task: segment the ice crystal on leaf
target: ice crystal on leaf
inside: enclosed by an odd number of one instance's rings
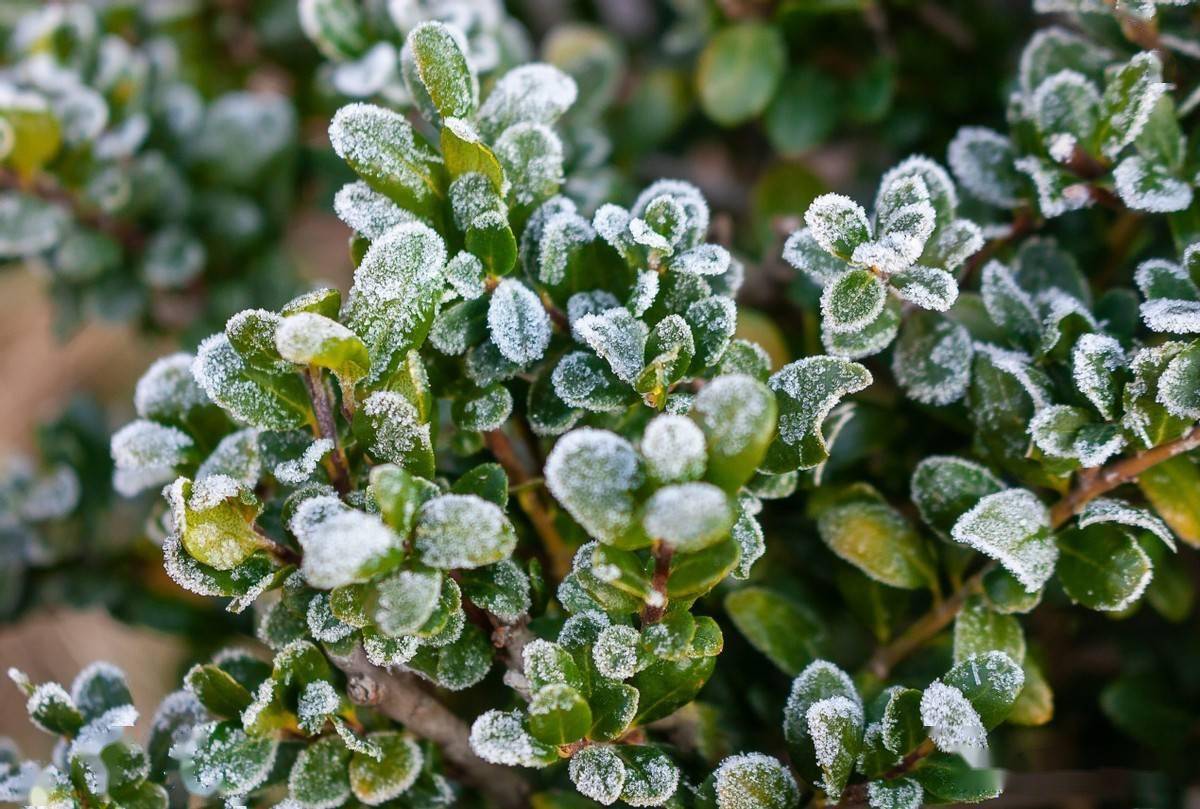
[[[941,751],[952,752],[971,747],[987,748],[986,730],[977,711],[959,689],[940,682],[933,682],[922,694],[920,705],[921,721],[929,731],[930,737]]]
[[[1058,549],[1049,533],[1049,517],[1047,509],[1035,495],[1024,489],[1012,489],[985,496],[954,524],[951,534],[956,541],[968,545],[997,560],[1018,579],[1028,592],[1035,592],[1053,575]]]

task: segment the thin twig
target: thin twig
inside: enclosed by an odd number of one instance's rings
[[[1087,503],[1119,486],[1132,481],[1149,469],[1172,458],[1200,447],[1200,426],[1196,426],[1180,438],[1147,450],[1081,477],[1078,485],[1050,509],[1050,528],[1055,531],[1081,511]],[[916,621],[890,643],[878,649],[867,664],[866,670],[881,680],[885,679],[896,664],[929,641],[952,622],[969,596],[981,587],[983,577],[997,563],[989,562],[952,594]]]
[[[330,440],[334,447],[328,458],[327,469],[336,490],[343,496],[351,490],[348,460],[338,440],[336,424],[330,397],[319,368],[311,366],[304,369],[302,377],[312,403],[316,420],[315,431],[318,437]]]
[[[657,541],[652,547],[652,551],[655,562],[655,566],[651,581],[651,585],[655,598],[654,603],[647,603],[643,606],[641,616],[641,624],[645,626],[656,623],[661,620],[665,613],[668,601],[667,594],[667,587],[670,571],[670,566],[673,554],[673,548],[665,542]]]
[[[372,707],[419,736],[437,744],[445,757],[459,772],[462,779],[488,796],[493,805],[509,809],[528,806],[530,786],[514,769],[488,763],[476,756],[469,743],[470,730],[466,723],[422,687],[413,674],[388,671],[370,664],[361,648],[357,648],[348,657],[332,656],[331,661],[347,675],[347,693],[354,704]]]

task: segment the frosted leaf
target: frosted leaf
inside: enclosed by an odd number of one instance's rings
[[[452,181],[449,188],[450,203],[455,225],[461,230],[465,232],[478,217],[490,213],[506,217],[507,210],[491,179],[486,175],[477,171],[462,173]]]
[[[345,224],[371,241],[377,240],[398,224],[416,221],[414,215],[402,208],[386,196],[374,190],[362,180],[345,184],[334,196],[334,212]]]
[[[1158,390],[1155,398],[1172,416],[1190,421],[1200,420],[1200,345],[1192,344],[1172,358],[1158,380]]]
[[[577,650],[589,645],[594,644],[602,630],[611,625],[610,620],[606,614],[598,610],[587,610],[570,616],[563,624],[556,641],[559,646],[569,650]]]
[[[979,714],[959,689],[936,680],[923,692],[920,704],[921,721],[928,728],[931,739],[941,751],[954,753],[965,747],[987,748],[986,732]]]
[[[169,226],[152,235],[142,253],[141,276],[153,287],[172,289],[182,289],[202,273],[206,264],[207,252],[203,243],[183,227]]]
[[[686,216],[686,229],[681,243],[687,248],[700,243],[707,233],[710,219],[709,209],[700,190],[690,183],[680,180],[662,179],[653,183],[640,193],[630,211],[632,217],[643,217],[650,203],[654,200],[665,195],[672,197],[682,206]]]
[[[868,806],[872,809],[920,809],[924,804],[924,793],[921,784],[910,778],[869,781],[867,787]]]
[[[1175,540],[1171,531],[1160,518],[1148,510],[1131,505],[1123,501],[1112,498],[1098,498],[1089,502],[1079,514],[1078,525],[1082,528],[1101,523],[1116,523],[1151,532],[1173,550],[1177,549]]]
[[[522,651],[522,671],[536,689],[551,683],[567,683],[572,678],[568,669],[574,670],[573,660],[558,644],[539,638],[528,642]],[[587,543],[577,552],[576,563],[582,557],[591,558],[591,549],[595,547],[594,543]]]
[[[605,677],[617,680],[624,680],[635,675],[638,667],[638,653],[641,639],[639,633],[633,627],[622,625],[611,625],[603,628],[596,639],[592,654],[597,670]]]
[[[461,397],[454,403],[452,411],[459,426],[464,429],[482,432],[486,432],[499,429],[508,419],[512,412],[513,400],[510,391],[501,385],[494,385],[477,395],[465,396]]]
[[[591,224],[596,233],[624,257],[629,258],[632,247],[632,237],[629,231],[630,217],[629,211],[615,204],[607,203],[598,208],[593,216]]]
[[[687,214],[681,203],[669,195],[663,195],[650,201],[647,205],[644,212],[646,218],[632,217],[629,224],[629,232],[634,242],[666,256],[672,255],[675,247],[686,233],[687,223]]]
[[[485,279],[486,272],[481,260],[473,254],[464,250],[456,254],[447,264],[445,268],[446,278],[458,294],[466,300],[475,300],[486,292]]]
[[[835,405],[848,395],[865,389],[874,381],[865,367],[838,358],[818,356],[801,359],[789,364],[769,378],[768,384],[771,389],[791,400],[790,406],[780,408],[778,432],[780,438],[785,444],[800,449],[802,464],[811,462],[805,455],[827,455],[827,445],[821,434],[821,425]]]
[[[159,486],[174,479],[176,475],[176,467],[186,463],[194,444],[190,437],[178,429],[143,419],[138,419],[124,427],[113,435],[111,442],[111,454],[114,464],[113,485],[122,496],[131,497],[147,489]]]
[[[743,753],[727,757],[721,761],[713,774],[713,788],[717,809],[791,809],[799,803],[800,791],[790,771],[775,758],[759,753]]]
[[[804,218],[810,234],[816,243],[828,253],[848,259],[857,247],[871,238],[870,226],[865,210],[848,197],[838,194],[824,194],[813,201],[805,213]]]
[[[581,351],[566,354],[554,368],[551,378],[555,394],[567,405],[596,412],[615,412],[625,408],[629,398],[629,388],[622,384],[609,370],[602,360],[591,354]]]
[[[477,717],[471,727],[469,742],[472,749],[480,758],[491,763],[512,766],[543,767],[558,757],[553,750],[534,739],[524,727],[522,712],[516,710],[508,712],[489,710]]]
[[[261,463],[258,440],[261,432],[253,427],[231,433],[222,438],[216,447],[199,467],[196,474],[196,481],[215,475],[223,475],[231,478],[248,488],[253,488],[257,485],[261,471]]]
[[[1068,134],[1073,139],[1090,140],[1098,122],[1100,99],[1100,92],[1086,77],[1074,70],[1063,70],[1048,77],[1037,86],[1031,98],[1032,112],[1043,137],[1051,137],[1058,134]],[[1061,162],[1065,162],[1065,158],[1056,157]],[[1065,157],[1070,157],[1068,148]]]
[[[511,196],[519,205],[528,206],[550,197],[556,193],[563,180],[564,149],[560,138],[549,128],[541,124],[519,123],[504,130],[494,144],[494,152],[504,171],[505,177],[511,181]]]
[[[381,667],[404,665],[415,656],[420,647],[420,641],[417,637],[410,635],[404,635],[393,637],[372,634],[363,636],[363,648],[369,662],[373,665]]]
[[[368,579],[374,566],[390,555],[400,553],[400,539],[376,516],[344,507],[337,508],[330,501],[337,498],[321,496],[306,500],[297,507],[289,525],[304,551],[301,570],[309,584],[320,589],[331,589],[338,586]]]
[[[208,398],[197,383],[192,373],[193,356],[182,351],[155,360],[137,382],[134,395],[134,405],[138,416],[144,419],[169,419],[178,418],[192,409],[209,403]]]
[[[466,55],[467,46],[463,32],[432,19],[421,23],[407,33],[401,53],[401,66],[406,85],[427,117],[434,121],[438,115],[444,118],[471,116],[477,106],[479,89],[477,77],[468,65]]]
[[[692,482],[665,486],[655,492],[645,504],[642,523],[647,535],[665,542],[679,552],[688,553],[701,550],[719,541],[727,535],[734,518],[728,497],[720,488],[709,483]]]
[[[889,279],[889,283],[901,299],[923,309],[942,312],[948,310],[956,301],[958,294],[958,286],[954,277],[944,270],[918,265],[892,274]]]
[[[375,619],[381,631],[392,637],[419,631],[437,608],[442,595],[444,580],[439,572],[402,570],[378,583],[378,603],[375,613]]]
[[[334,450],[334,445],[331,439],[322,438],[314,441],[307,447],[300,458],[283,462],[277,465],[274,471],[274,476],[278,481],[287,485],[297,486],[312,478],[324,457]]]
[[[1038,207],[1044,216],[1051,218],[1088,207],[1094,202],[1086,184],[1078,182],[1073,175],[1068,174],[1054,165],[1034,156],[1025,156],[1014,161],[1015,168],[1026,176],[1033,182],[1037,195]]]
[[[844,261],[826,252],[813,237],[810,229],[804,228],[791,234],[785,243],[783,250],[783,258],[796,269],[807,274],[818,285],[823,286],[831,280],[845,272],[846,268]]]
[[[646,313],[656,300],[661,286],[661,276],[656,272],[648,270],[638,271],[633,291],[630,295],[627,306],[635,316],[640,317]]]
[[[1108,77],[1102,101],[1101,115],[1106,124],[1101,146],[1104,155],[1113,160],[1126,145],[1131,143],[1141,134],[1155,106],[1169,86],[1162,81],[1162,66],[1157,54],[1151,50],[1136,55]]]
[[[607,361],[613,372],[623,381],[632,384],[642,369],[648,330],[645,324],[636,318],[626,309],[617,307],[600,314],[584,315],[574,325],[574,332],[602,358]]]
[[[33,724],[46,732],[57,735],[57,730],[47,726],[39,721],[38,717],[59,713],[59,705],[73,711],[75,706],[73,701],[66,691],[58,682],[46,682],[37,686],[28,697],[26,703],[26,712]],[[10,670],[10,676],[16,683],[19,679],[12,674],[14,670]]]
[[[1118,453],[1125,447],[1126,440],[1117,426],[1093,424],[1085,411],[1080,408],[1062,405],[1052,405],[1041,410],[1031,419],[1028,430],[1036,446],[1043,452],[1052,457],[1077,459],[1083,468],[1095,468],[1103,465],[1109,458]]]
[[[58,243],[69,221],[66,213],[58,206],[18,192],[0,193],[0,259],[18,259],[37,254],[49,249]]]
[[[419,510],[414,535],[414,546],[425,564],[442,569],[472,568],[497,562],[507,557],[516,546],[516,534],[504,511],[497,505],[476,495],[446,494],[427,501]]]
[[[205,339],[200,345],[192,370],[194,377],[207,396],[238,421],[265,429],[282,430],[297,426],[301,419],[298,412],[290,407],[283,399],[246,376],[246,364],[230,343],[225,333],[217,333]]]
[[[998,261],[991,261],[983,268],[981,290],[983,301],[990,319],[1004,331],[1016,336],[1035,337],[1039,335],[1039,317],[1033,300],[1026,291],[1019,286],[1011,271]]]
[[[958,519],[950,532],[954,540],[970,546],[1001,563],[1031,594],[1041,588],[1053,573],[1058,556],[1058,549],[1051,534],[1048,510],[1034,494],[1024,489],[1011,489],[984,496],[977,504]]]
[[[948,162],[959,184],[973,196],[989,204],[1004,208],[1014,208],[1021,202],[1022,190],[1019,176],[1014,169],[1015,151],[1010,139],[993,130],[981,127],[962,127],[957,133],[948,148]]]
[[[813,743],[816,762],[824,772],[823,789],[832,796],[840,793],[854,765],[855,751],[846,748],[843,736],[848,732],[856,736],[861,735],[864,718],[861,704],[842,696],[836,696],[814,702],[806,712],[809,735]]]
[[[487,136],[493,137],[519,122],[553,124],[575,101],[578,93],[575,81],[560,69],[546,63],[532,63],[519,66],[509,71],[498,80],[478,112],[479,125]]]
[[[949,319],[931,316],[920,317],[915,314],[905,322],[893,354],[892,370],[908,396],[922,403],[940,406],[947,405],[965,396],[970,379],[970,368],[974,350],[969,332],[961,325]]]
[[[334,809],[342,805],[351,796],[348,775],[348,765],[351,752],[346,749],[341,740],[331,736],[325,736],[301,749],[289,774],[287,781],[289,797],[298,803],[302,809]]]
[[[388,96],[399,93],[399,77],[398,73],[399,55],[394,45],[388,42],[377,42],[358,58],[332,65],[329,75],[330,83],[339,94],[352,98],[365,99],[380,94]]]
[[[544,284],[552,286],[562,283],[565,279],[569,260],[576,250],[594,240],[596,235],[590,224],[571,209],[554,214],[543,225],[537,245],[536,260],[536,273],[538,280]]]
[[[575,324],[583,317],[593,314],[599,315],[609,310],[620,306],[620,301],[610,292],[606,290],[595,290],[591,291],[575,293],[567,301],[567,315],[572,331],[572,335],[580,342],[584,342],[583,338],[575,331]]]
[[[547,459],[544,472],[547,486],[553,496],[590,535],[606,541],[613,541],[629,527],[634,511],[633,491],[641,485],[642,477],[637,455],[630,443],[614,433],[590,428],[583,428],[568,433],[557,442]]]
[[[833,357],[849,360],[859,359],[877,354],[887,348],[896,337],[900,323],[899,308],[889,303],[875,320],[866,325],[861,331],[840,333],[823,328],[821,335],[822,345],[826,352]]]
[[[911,264],[921,255],[935,227],[937,212],[927,200],[906,205],[894,212],[886,223],[881,220],[877,230],[877,246],[895,255],[897,257],[885,263],[884,267],[896,266],[898,270],[903,265]],[[860,245],[854,249],[853,259],[858,263],[857,254],[867,245]]]
[[[877,318],[884,306],[886,299],[886,285],[873,271],[855,269],[846,272],[826,285],[820,299],[822,327],[836,333],[857,332]]]
[[[702,476],[706,465],[706,446],[703,432],[691,419],[678,415],[660,415],[651,420],[644,431],[641,443],[641,451],[645,461],[648,474],[659,482],[668,483],[696,479]]]
[[[1102,417],[1107,420],[1115,418],[1119,392],[1115,372],[1126,364],[1125,354],[1119,342],[1114,338],[1106,335],[1090,333],[1081,336],[1072,349],[1072,375],[1076,389],[1083,394]]]
[[[893,190],[910,180],[919,180],[919,197],[929,202],[935,210],[940,224],[947,224],[958,206],[958,197],[954,184],[946,170],[934,160],[922,155],[911,155],[885,173],[881,179],[874,207],[880,229],[886,231],[888,222],[899,207],[888,202]],[[910,204],[913,200],[905,200],[904,205]]]
[[[430,425],[420,422],[420,415],[415,407],[403,394],[393,391],[380,391],[372,394],[363,401],[361,409],[365,418],[369,419],[372,429],[372,440],[367,449],[374,459],[402,464],[414,453],[431,451]]]
[[[1036,411],[1049,405],[1049,379],[1032,365],[1032,361],[1029,356],[1020,352],[1006,350],[984,343],[975,343],[976,356],[985,356],[988,362],[998,370],[1012,377],[1023,389],[1030,399]]]
[[[1200,333],[1200,302],[1168,299],[1154,299],[1141,303],[1140,312],[1147,325],[1152,331],[1181,334]]]
[[[1168,168],[1137,154],[1124,158],[1114,169],[1113,176],[1117,194],[1130,209],[1155,213],[1166,213],[1185,210],[1191,204],[1193,197],[1191,185],[1172,174]]]
[[[1021,90],[1027,95],[1032,95],[1038,85],[1049,76],[1065,68],[1071,68],[1090,76],[1098,73],[1114,58],[1112,52],[1077,34],[1057,25],[1036,31],[1023,50],[1020,58],[1019,75]]]
[[[746,498],[742,497],[743,507],[731,531],[731,536],[738,545],[740,551],[738,564],[732,575],[735,579],[744,580],[748,578],[755,562],[765,554],[765,541],[762,528],[759,523],[750,513],[746,505]]]
[[[626,781],[626,767],[611,745],[594,744],[582,748],[571,757],[568,767],[569,774],[578,791],[584,796],[592,799],[605,806],[613,804],[620,796]]]
[[[82,488],[79,476],[73,468],[65,464],[58,464],[31,482],[19,505],[20,516],[26,520],[38,522],[66,517],[79,505]],[[5,521],[0,517],[0,525]]]
[[[310,632],[315,639],[325,643],[335,643],[349,637],[354,631],[354,627],[349,624],[343,622],[334,615],[330,607],[330,600],[328,594],[322,592],[317,594],[310,600],[306,613],[306,620]]]
[[[972,221],[964,219],[956,219],[937,232],[933,244],[927,248],[926,253],[932,259],[930,263],[947,270],[954,270],[983,247],[984,239],[981,228]]]
[[[434,192],[425,185],[429,168],[442,162],[441,156],[418,137],[402,114],[370,104],[356,103],[339,108],[329,127],[330,143],[335,152],[375,188],[391,195],[400,192],[420,203],[427,201]]]
[[[297,711],[300,727],[308,733],[314,734],[320,731],[329,717],[338,710],[340,700],[337,692],[330,683],[324,680],[315,680],[305,686],[297,702]]]
[[[651,746],[625,746],[621,752],[626,768],[626,776],[621,798],[624,803],[636,807],[665,805],[679,786],[680,770],[665,751]]]
[[[1172,299],[1192,302],[1200,299],[1200,289],[1184,267],[1176,263],[1160,259],[1151,259],[1141,262],[1135,273],[1135,280],[1141,293],[1148,301],[1156,299]],[[1184,259],[1187,264],[1195,252],[1195,246],[1191,246],[1185,253]]]
[[[506,358],[520,365],[529,365],[542,357],[550,341],[551,331],[550,319],[537,295],[522,283],[511,279],[503,279],[492,294],[488,310],[487,320],[492,341]]]
[[[809,738],[807,714],[810,707],[821,700],[839,696],[858,702],[861,709],[861,700],[850,677],[833,663],[823,660],[814,660],[793,680],[784,711],[784,734],[790,744],[797,744]]]

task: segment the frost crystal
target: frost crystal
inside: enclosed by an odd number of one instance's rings
[[[334,211],[345,224],[371,241],[377,240],[394,227],[403,223],[415,221],[414,215],[402,208],[386,196],[374,190],[363,181],[355,181],[342,187],[334,197]]]
[[[936,680],[923,692],[920,704],[921,721],[929,730],[930,736],[939,749],[946,752],[956,752],[965,747],[987,748],[986,732],[979,714],[959,689]]]
[[[176,417],[191,409],[208,403],[208,399],[204,392],[197,384],[192,374],[193,355],[180,352],[156,360],[139,379],[134,393],[134,404],[138,416],[144,419],[160,419]]]
[[[983,497],[976,505],[960,517],[951,530],[952,539],[976,549],[1000,562],[1031,593],[1037,591],[1053,574],[1059,551],[1051,535],[1048,510],[1033,493],[1022,489],[1010,489]]]
[[[591,535],[605,539],[614,538],[625,530],[633,516],[634,504],[629,493],[641,483],[641,476],[636,452],[626,440],[610,432],[588,428],[582,428],[569,433],[557,442],[547,459],[544,472],[547,486],[552,494]]]
[[[793,776],[777,759],[760,753],[744,753],[724,758],[713,773],[713,787],[718,809],[761,809],[765,806],[780,807],[793,807],[799,802],[800,792]]]
[[[289,485],[297,486],[310,479],[314,474],[322,459],[334,449],[333,441],[326,438],[314,440],[306,449],[302,456],[298,459],[283,462],[276,466],[273,474],[279,482]]]
[[[730,527],[733,517],[728,498],[722,490],[709,483],[694,482],[666,486],[655,492],[644,506],[643,527],[650,537],[662,540],[681,552],[697,551],[719,540]]]
[[[909,778],[901,779],[870,781],[867,786],[868,802],[871,809],[920,809],[923,804],[924,793],[921,784]]]
[[[539,744],[524,728],[522,712],[518,711],[504,712],[496,710],[490,710],[478,716],[472,725],[469,740],[472,750],[481,758],[492,763],[513,766],[540,767],[545,765],[539,755]]]
[[[574,325],[574,332],[602,358],[607,361],[615,374],[623,381],[632,384],[643,367],[643,359],[648,331],[646,325],[635,318],[625,308],[613,308],[601,314],[584,315]]]
[[[371,422],[373,429],[373,439],[368,450],[374,458],[387,462],[403,463],[411,453],[430,445],[430,426],[421,422],[415,406],[402,394],[392,391],[380,391],[372,394],[363,401],[362,412]]]
[[[691,419],[676,415],[660,415],[650,421],[643,434],[641,448],[648,474],[662,482],[674,482],[697,479],[703,474],[706,462],[706,446],[703,432]]]
[[[820,700],[811,705],[806,713],[806,718],[810,737],[813,743],[817,763],[824,769],[831,769],[837,766],[840,758],[845,757],[848,753],[837,730],[846,723],[861,727],[863,723],[863,710],[860,704],[843,696],[836,696]],[[826,784],[827,791],[836,792],[838,786],[831,784]]]
[[[865,210],[847,196],[836,194],[825,194],[814,200],[805,213],[804,217],[810,234],[817,244],[828,253],[848,258],[857,246],[870,238],[870,226]]]
[[[1171,531],[1161,519],[1149,511],[1112,498],[1098,498],[1089,502],[1079,515],[1079,527],[1084,528],[1097,523],[1116,523],[1148,531],[1152,533],[1172,549],[1176,549],[1175,539]]]
[[[426,565],[443,569],[472,568],[500,561],[511,553],[516,543],[515,532],[505,513],[499,506],[476,495],[446,494],[431,499],[422,506],[418,515],[413,544]]]
[[[306,579],[314,588],[327,589],[366,579],[369,566],[391,552],[399,550],[400,540],[378,517],[344,507],[334,496],[319,496],[304,501],[297,508],[291,520],[290,527],[304,551],[301,569]]]
[[[140,418],[122,428],[111,438],[111,453],[115,467],[113,483],[118,492],[124,496],[131,497],[147,489],[155,487],[174,479],[176,474],[175,468],[185,462],[193,445],[192,439],[180,430]]]
[[[631,627],[622,625],[613,625],[606,627],[600,631],[593,648],[593,658],[597,669],[603,676],[618,680],[624,680],[636,674],[638,661],[639,633]]]
[[[541,358],[549,344],[551,333],[550,319],[537,295],[517,280],[503,279],[493,293],[488,309],[487,320],[492,341],[506,358],[519,365],[528,365]]]

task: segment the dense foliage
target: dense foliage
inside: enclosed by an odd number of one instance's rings
[[[880,174],[867,207],[845,193],[817,193],[734,236],[693,182],[625,172],[629,96],[617,97],[622,55],[599,29],[556,27],[536,62],[523,24],[493,3],[299,1],[296,20],[325,61],[310,77],[343,103],[328,123],[329,145],[348,179],[332,197],[355,267],[349,288],[315,287],[280,305],[265,291],[194,347],[156,360],[136,384],[133,419],[110,437],[112,487],[125,499],[163,492],[149,520],[167,574],[180,589],[253,620],[254,636],[198,661],[156,712],[144,749],[123,736],[138,716],[122,673],[109,663],[86,668],[69,689],[12,671],[35,725],[60,739],[47,766],[0,749],[0,799],[40,806],[526,806],[614,805],[767,809],[839,805],[895,809],[977,802],[1000,795],[1024,727],[1052,732],[1057,701],[1136,740],[1125,760],[1187,775],[1195,688],[1194,547],[1200,547],[1200,211],[1195,195],[1196,18],[1191,7],[1038,1],[1036,11],[1066,14],[1014,52],[1005,130],[969,125],[936,144],[946,163],[915,153]],[[70,282],[86,296],[110,273],[141,293],[226,278],[241,289],[254,257],[275,254],[293,192],[294,113],[275,98],[286,133],[250,114],[265,101],[236,91],[211,100],[163,65],[162,19],[117,7],[52,6],[17,19],[0,88],[0,151],[13,181],[0,220],[9,255],[49,264],[61,284],[72,238],[113,241],[112,264]],[[797,135],[819,68],[788,64],[789,12],[749,22],[729,4],[725,21],[683,3],[664,40],[673,54],[692,54],[702,115],[725,127],[752,122],[779,151],[801,150],[838,128],[837,116]],[[7,577],[91,555],[97,468],[83,424],[46,431],[44,462],[12,466],[1,488]],[[1055,681],[1088,635],[1132,653],[1083,699]],[[264,215],[251,239],[208,228],[203,200],[236,198]],[[130,208],[144,160],[159,160],[179,181],[176,203]],[[116,103],[104,52],[147,67]],[[185,278],[179,252],[150,274],[155,242],[178,237],[200,256]],[[100,175],[130,185],[120,206],[87,195]],[[750,284],[769,285],[767,315],[738,305]],[[66,126],[76,105],[99,116],[86,133]],[[142,133],[119,155],[102,145],[132,127]],[[212,639],[248,626],[234,617],[206,629]],[[887,75],[905,70],[904,50],[887,55]]]

